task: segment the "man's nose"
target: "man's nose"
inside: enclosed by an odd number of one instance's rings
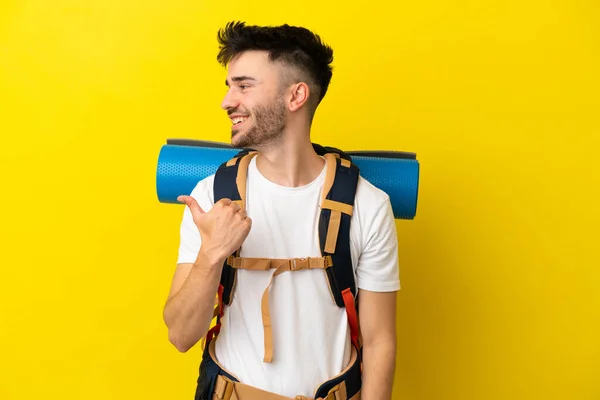
[[[237,107],[239,105],[239,101],[237,97],[233,92],[232,89],[228,90],[221,104],[221,108],[225,110],[233,109]]]

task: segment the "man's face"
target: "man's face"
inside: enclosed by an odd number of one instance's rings
[[[270,62],[266,52],[250,51],[241,54],[229,63],[226,82],[228,90],[221,106],[226,110],[233,124],[231,141],[233,145],[242,148],[255,148],[267,145],[281,139],[286,125],[286,107],[280,82],[281,72],[281,66]]]

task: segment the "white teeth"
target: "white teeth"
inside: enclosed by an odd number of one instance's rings
[[[232,118],[232,123],[235,125],[242,122],[248,118],[246,117],[238,117],[233,119]]]

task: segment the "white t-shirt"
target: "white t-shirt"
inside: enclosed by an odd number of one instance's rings
[[[274,270],[266,271],[238,270],[232,304],[226,308],[215,350],[219,362],[245,384],[292,398],[297,395],[312,396],[318,385],[341,372],[348,364],[351,350],[349,326],[345,309],[337,306],[332,297],[324,271],[319,269],[285,272],[275,277],[270,293],[270,306],[273,336],[273,363],[264,363],[264,337],[261,309],[261,298]],[[266,179],[259,171],[254,157],[249,164],[247,184],[247,212],[252,221],[252,228],[241,249],[241,257],[277,258],[321,257],[318,237],[319,206],[326,169],[312,182],[302,187],[287,187],[278,185]],[[398,262],[398,244],[394,218],[388,195],[360,177],[358,182],[350,233],[352,261],[358,288],[370,291],[395,291],[400,289]],[[193,263],[196,259],[201,243],[199,232],[192,219],[189,209],[185,207],[182,223],[178,263]],[[212,207],[214,175],[200,181],[191,194],[206,212]]]

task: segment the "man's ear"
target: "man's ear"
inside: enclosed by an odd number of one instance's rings
[[[291,92],[290,99],[288,105],[289,110],[293,112],[299,109],[308,102],[309,97],[310,93],[310,89],[308,85],[304,82],[300,82],[295,84],[291,87]]]

